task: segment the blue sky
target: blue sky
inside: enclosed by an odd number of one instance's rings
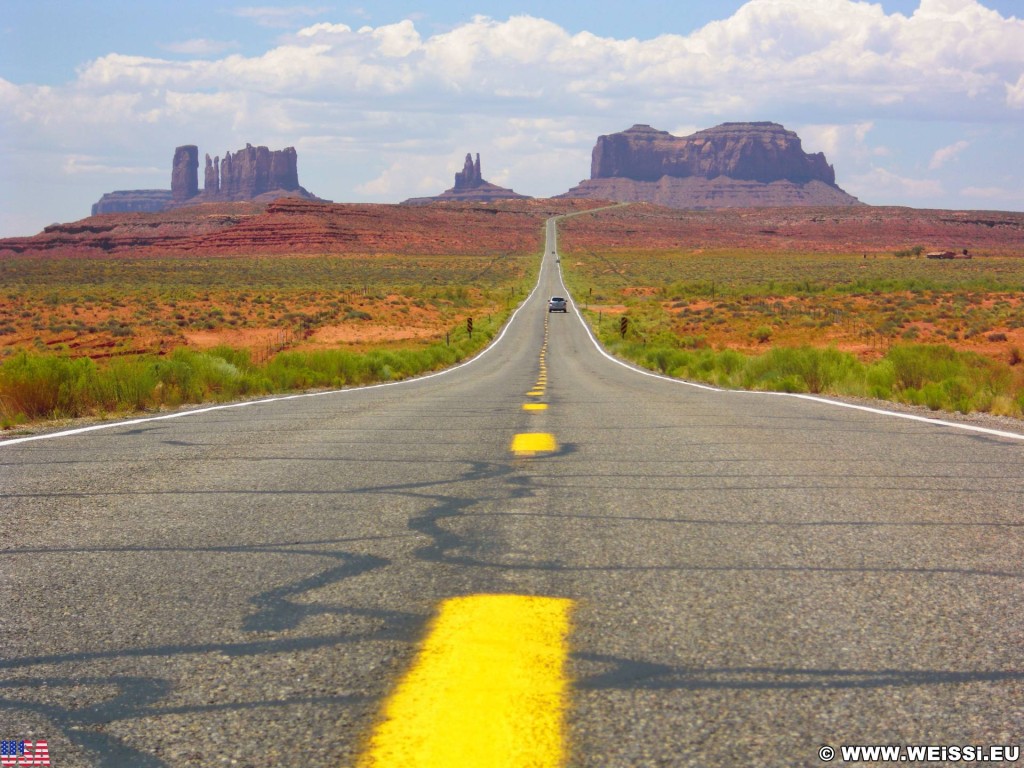
[[[806,151],[823,151],[836,170],[837,184],[866,202],[920,207],[1024,210],[1024,10],[1019,0],[720,0],[712,2],[490,2],[486,0],[268,3],[179,0],[173,3],[106,1],[0,0],[0,237],[35,233],[50,222],[82,219],[104,191],[168,187],[173,147],[189,143],[214,156],[250,143],[298,149],[300,182],[313,193],[338,201],[394,202],[447,189],[466,152],[480,152],[485,178],[534,196],[557,195],[587,177],[595,137],[644,123],[681,135],[731,120],[773,120],[799,133]]]

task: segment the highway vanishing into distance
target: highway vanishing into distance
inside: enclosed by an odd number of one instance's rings
[[[1024,438],[904,418],[812,399],[710,390],[633,371],[601,354],[575,311],[548,315],[546,298],[563,292],[551,221],[538,287],[486,353],[455,370],[398,384],[271,400],[0,443],[0,622],[0,738],[47,740],[53,766],[344,766],[349,765],[818,766],[828,751],[852,745],[1014,746],[1024,733]]]

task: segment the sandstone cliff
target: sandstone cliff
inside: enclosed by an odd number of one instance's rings
[[[776,123],[755,122],[751,123],[728,123],[684,137],[677,137],[646,125],[636,125],[624,132],[599,137],[592,154],[592,177],[566,193],[565,197],[600,198],[621,201],[645,201],[678,208],[814,205],[856,205],[860,202],[836,186],[834,170],[822,153],[805,154],[797,134]]]
[[[516,193],[512,190],[495,185],[483,179],[481,171],[479,152],[474,160],[471,154],[467,153],[462,172],[456,172],[454,186],[437,196],[420,198],[413,198],[403,201],[402,205],[422,205],[434,202],[457,201],[485,202],[498,200],[517,199],[530,199],[526,196]]]

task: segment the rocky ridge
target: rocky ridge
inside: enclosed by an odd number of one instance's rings
[[[771,121],[745,123],[726,123],[682,138],[646,125],[635,125],[626,131],[599,137],[592,153],[591,179],[582,182],[562,196],[606,199],[627,202],[645,201],[676,208],[699,208],[811,205],[859,205],[859,201],[835,185],[835,169],[828,163],[823,153],[805,154],[798,135]]]
[[[112,257],[221,256],[271,254],[410,253],[427,254],[479,253],[482,249],[496,253],[527,252],[537,247],[537,226],[548,216],[584,210],[601,205],[589,200],[502,200],[490,202],[455,202],[434,206],[343,204],[283,197],[264,203],[250,201],[179,206],[157,213],[106,214],[46,227],[42,233],[29,237],[0,239],[0,258],[15,256],[38,258],[103,258]]]
[[[269,203],[239,202],[176,207],[160,213],[109,214],[51,226],[36,236],[0,239],[0,258],[127,258],[293,254],[398,253],[434,254],[479,253],[483,249],[497,253],[522,252],[536,247],[537,227],[546,217],[605,206],[601,201],[582,199],[537,199],[416,206],[326,203],[283,197]],[[886,253],[918,244],[928,249],[968,249],[978,257],[993,255],[1021,256],[1024,239],[1024,212],[954,211],[867,206],[729,208],[709,210],[679,210],[642,203],[566,220],[560,227],[560,241],[568,253],[637,248],[690,252],[698,249],[743,248],[773,252]]]

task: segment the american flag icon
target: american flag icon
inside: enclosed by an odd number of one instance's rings
[[[0,744],[0,766],[51,766],[47,740],[3,740]]]

